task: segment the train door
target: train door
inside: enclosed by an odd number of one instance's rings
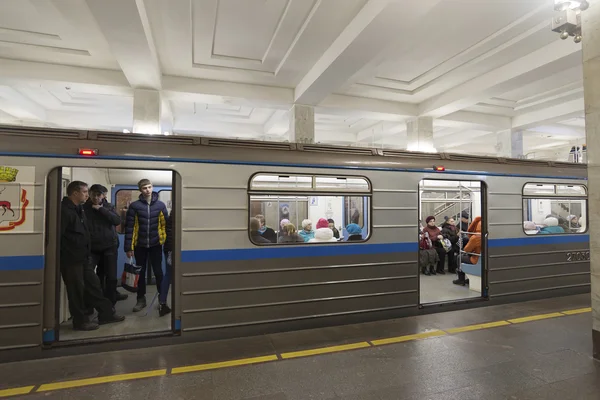
[[[124,336],[135,336],[162,335],[175,332],[174,299],[178,250],[174,248],[174,253],[169,259],[171,267],[168,271],[170,285],[161,284],[167,276],[167,255],[161,245],[159,254],[153,250],[154,260],[160,260],[156,269],[151,266],[151,262],[147,259],[145,306],[139,309],[139,292],[122,282],[126,263],[142,267],[136,256],[142,257],[140,245],[132,258],[127,257],[124,246],[126,241],[125,231],[127,230],[126,215],[132,203],[140,199],[141,194],[137,185],[141,179],[148,179],[153,186],[153,205],[158,200],[166,206],[166,218],[160,218],[158,240],[164,240],[165,224],[176,206],[177,197],[173,190],[181,178],[174,171],[97,168],[63,167],[51,172],[48,180],[47,245],[46,250],[50,260],[46,267],[53,276],[54,288],[48,288],[45,300],[45,331],[52,331],[53,335],[46,335],[45,343],[79,341],[100,338],[118,338]],[[88,184],[88,189],[94,184],[101,185],[106,192],[102,208],[111,211],[120,223],[113,218],[112,223],[118,240],[109,246],[115,251],[100,251],[93,238],[92,249],[95,256],[90,261],[102,294],[112,305],[117,314],[125,316],[125,321],[101,325],[96,330],[82,330],[74,328],[65,284],[60,272],[60,226],[61,200],[67,193],[67,186],[74,181],[81,181]],[[100,322],[98,311],[85,299],[86,319],[94,323]],[[109,287],[117,286],[116,295],[111,297]],[[115,279],[108,280],[107,268],[117,272],[109,274]],[[148,232],[137,231],[137,237],[148,236]],[[86,208],[86,216],[90,221],[91,208]],[[175,224],[171,232],[175,236],[178,231]],[[159,296],[161,290],[166,292],[165,296]],[[139,220],[133,223],[137,230]],[[127,236],[127,242],[135,235]],[[167,309],[160,305],[166,303]]]
[[[431,180],[427,179],[421,181],[419,185],[420,212],[419,231],[419,284],[420,304],[447,303],[487,297],[485,248],[487,243],[485,201],[485,185],[479,181],[465,181]]]

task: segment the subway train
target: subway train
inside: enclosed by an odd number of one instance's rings
[[[0,139],[0,361],[99,351],[240,337],[405,317],[420,314],[584,293],[590,290],[589,236],[587,232],[587,167],[581,164],[379,149],[286,143],[239,141],[204,137],[148,135],[1,126]],[[70,180],[104,184],[110,190],[109,199],[122,215],[138,196],[137,181],[148,177],[173,218],[174,249],[172,283],[168,297],[173,313],[159,317],[155,292],[142,313],[131,312],[136,295],[119,288],[130,297],[115,306],[126,316],[125,322],[103,326],[92,332],[76,332],[71,328],[65,291],[60,275],[60,203]],[[470,282],[464,286],[452,284],[453,274],[424,276],[419,265],[419,223],[434,215],[438,227],[446,219],[459,226],[480,217],[480,231],[481,245],[475,265],[463,266]],[[281,241],[282,221],[317,237],[325,219],[337,234],[333,240]],[[267,244],[251,240],[250,220],[257,215],[266,223],[257,232],[272,231],[276,238]],[[121,225],[116,227],[120,236],[119,275],[125,262]]]

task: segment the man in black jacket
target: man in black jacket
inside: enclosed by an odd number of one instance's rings
[[[88,321],[85,315],[85,307],[86,303],[98,310],[98,320],[99,324],[124,321],[125,317],[116,314],[109,300],[104,297],[101,289],[99,280],[90,262],[91,252],[91,243],[87,220],[82,207],[88,197],[88,187],[86,183],[79,181],[72,181],[67,188],[67,196],[62,199],[61,212],[60,265],[61,274],[66,286],[69,303],[69,307],[73,320],[73,329],[78,330],[93,330],[98,329],[98,325]]]
[[[107,188],[96,183],[89,188],[90,197],[83,207],[88,221],[91,240],[91,244],[92,266],[96,266],[96,273],[98,276],[106,298],[109,299],[114,306],[117,301],[126,299],[128,295],[117,292],[117,253],[119,242],[115,227],[121,223],[121,218],[116,212],[112,204],[106,201]]]

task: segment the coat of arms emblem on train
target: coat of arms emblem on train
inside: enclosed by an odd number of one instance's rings
[[[0,231],[7,231],[12,230],[24,223],[26,219],[26,208],[29,203],[27,196],[27,191],[16,181],[19,170],[11,167],[0,166]]]

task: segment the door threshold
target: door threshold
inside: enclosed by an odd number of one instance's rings
[[[419,309],[428,308],[441,307],[455,305],[461,305],[465,304],[476,303],[489,300],[489,297],[485,297],[481,296],[482,297],[477,297],[460,299],[454,300],[435,302],[425,303],[419,304]]]
[[[51,345],[43,347],[46,349],[77,346],[93,344],[100,344],[104,343],[128,341],[143,339],[148,339],[162,337],[176,336],[177,334],[170,330],[166,331],[151,332],[128,334],[111,336],[107,336],[79,339],[75,339],[53,342]]]

